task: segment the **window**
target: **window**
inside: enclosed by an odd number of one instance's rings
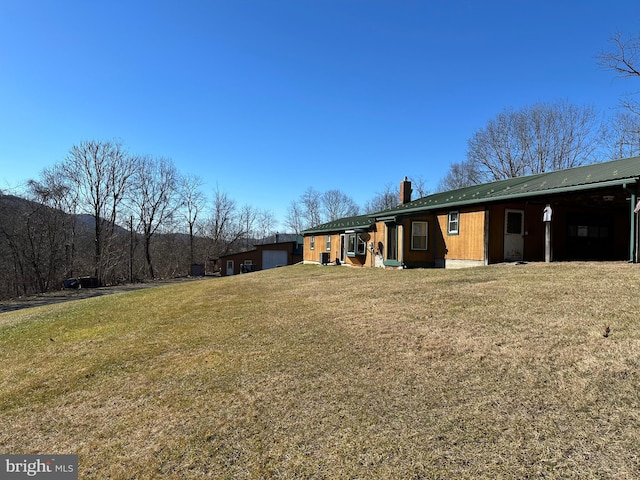
[[[507,211],[506,226],[506,234],[514,234],[521,235],[523,232],[523,225],[522,227],[523,219],[523,212],[515,211]]]
[[[326,235],[326,250],[329,251],[331,250],[331,235]]]
[[[361,255],[362,256],[366,255],[366,245],[367,247],[366,241],[364,241],[358,234],[357,239],[357,255]]]
[[[411,247],[412,250],[427,250],[428,222],[424,221],[412,221]]]
[[[255,267],[252,260],[246,259],[245,259],[241,267],[241,273],[247,273],[255,271]]]
[[[455,211],[457,212],[449,212],[448,217],[448,224],[447,231],[448,235],[458,235],[459,233],[459,212]]]
[[[315,246],[315,236],[311,236],[310,239],[310,250],[314,250]]]
[[[356,249],[355,234],[349,234],[347,237],[347,255],[350,256],[355,256]]]
[[[355,233],[347,234],[347,256],[352,257],[358,256],[362,256],[366,255],[366,242],[361,238],[359,234]]]

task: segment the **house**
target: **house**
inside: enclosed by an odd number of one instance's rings
[[[400,204],[393,208],[372,214],[340,219],[310,228],[304,232],[304,263],[330,263],[366,267],[407,268],[416,267],[463,267],[505,262],[567,260],[624,260],[637,262],[640,156],[557,171],[499,181],[434,194],[412,201],[410,182],[406,179],[400,183]]]
[[[221,271],[221,276],[233,275],[241,273],[247,273],[259,270],[264,270],[281,266],[292,265],[303,261],[302,249],[303,241],[302,236],[296,235],[275,235],[275,242],[254,245],[254,249],[248,251],[226,255],[220,257]],[[290,237],[292,240],[285,240]]]

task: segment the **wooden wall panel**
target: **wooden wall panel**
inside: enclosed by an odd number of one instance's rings
[[[444,243],[445,254],[444,258],[448,259],[465,260],[484,260],[485,213],[484,209],[477,211],[460,211],[459,222],[459,234],[455,235],[448,235],[447,231],[448,213],[438,215],[438,222],[440,231],[443,237]]]

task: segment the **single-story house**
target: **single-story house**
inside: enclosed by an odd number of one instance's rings
[[[567,260],[620,260],[637,261],[640,164],[640,156],[510,179],[433,194],[411,201],[411,184],[406,178],[400,184],[400,204],[393,208],[371,214],[345,218],[319,225],[304,231],[304,263],[327,263],[366,267],[409,268],[414,267],[463,267],[505,262]]]
[[[221,276],[233,275],[241,273],[246,273],[299,263],[303,261],[303,238],[298,235],[276,235],[275,242],[254,245],[253,249],[248,251],[226,255],[220,257],[221,271]],[[290,240],[285,240],[288,238],[293,238]]]

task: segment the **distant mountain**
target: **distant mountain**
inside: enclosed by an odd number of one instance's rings
[[[0,194],[0,210],[4,208],[8,211],[17,212],[24,214],[35,211],[40,208],[45,208],[50,209],[52,208],[37,202],[13,195],[6,195]],[[87,214],[76,214],[75,216],[78,228],[88,231],[93,231],[95,224],[94,216]],[[129,230],[118,225],[115,226],[116,233],[129,234]],[[57,211],[65,215],[70,215],[63,212]]]
[[[6,195],[0,194],[0,206],[1,206],[15,210],[23,211],[27,211],[35,209],[39,204],[35,202],[19,197],[12,195]]]

